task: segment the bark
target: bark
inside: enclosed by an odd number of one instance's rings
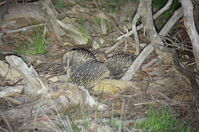
[[[193,15],[193,5],[191,1],[192,0],[182,0],[181,3],[183,8],[184,16],[184,24],[187,30],[189,36],[191,40],[193,49],[193,52],[195,59],[197,67],[197,70],[199,70],[199,35],[196,29],[196,28]]]
[[[174,25],[182,16],[182,8],[178,9],[173,15],[170,19],[165,25],[162,29],[159,34],[156,32],[153,22],[151,8],[151,0],[149,1],[147,0],[143,1],[145,0],[139,2],[142,4],[140,11],[142,11],[142,18],[144,22],[143,23],[144,28],[146,33],[147,33],[149,38],[151,42],[152,43],[147,46],[146,46],[144,50],[143,50],[132,64],[129,69],[126,73],[122,78],[122,80],[129,80],[133,79],[134,76],[138,69],[140,69],[141,66],[144,61],[148,56],[149,54],[153,52],[154,48],[155,45],[156,49],[158,46],[158,50],[157,48],[156,51],[160,57],[161,57],[166,60],[171,58],[171,54],[163,51],[167,49],[164,49],[163,46],[164,45],[159,35],[166,35]],[[164,9],[168,9],[169,6],[166,4],[165,6],[168,8],[161,8],[167,11]],[[129,36],[129,32],[125,35],[128,36]],[[124,34],[123,36],[125,36]]]

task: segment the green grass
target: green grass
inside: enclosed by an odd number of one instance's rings
[[[83,38],[86,40],[84,41],[88,41],[89,37],[89,33],[88,29],[86,25],[86,21],[82,18],[80,18],[76,20],[78,24],[79,22],[80,26],[80,29],[79,29]]]
[[[33,37],[34,42],[33,40],[33,46],[35,50],[36,55],[37,54],[41,54],[45,52],[45,37],[43,32],[42,31],[38,31],[38,33],[37,31]]]
[[[55,0],[54,6],[57,8],[61,8],[64,7],[64,2],[63,4],[62,0]]]
[[[118,118],[112,118],[110,121],[110,125],[114,128],[119,131],[120,127],[121,129],[125,128],[125,122],[124,124],[123,120],[121,120]]]
[[[27,37],[29,37],[29,41],[25,40],[27,41],[19,41],[17,42],[15,48],[16,46],[16,52],[20,54],[30,55],[39,54],[44,54],[46,50],[45,49],[46,46],[45,41],[45,32],[47,32],[43,29],[45,28],[38,28],[37,30],[36,28],[30,36]]]
[[[139,122],[136,126],[136,128],[142,129],[146,131],[148,130],[152,130],[154,132],[190,132],[190,129],[185,126],[186,124],[179,121],[175,118],[169,110],[169,109],[165,107],[166,108],[158,109],[160,110],[149,109],[146,119],[140,123]]]
[[[169,10],[168,10],[158,17],[155,21],[156,26],[159,31],[162,27],[163,27],[166,22],[172,15],[175,11],[177,9],[180,7],[180,2],[179,4],[178,0],[174,0]],[[157,1],[159,0],[154,0],[153,2],[153,6],[158,9],[162,8],[167,2],[167,0],[159,1],[161,0]]]

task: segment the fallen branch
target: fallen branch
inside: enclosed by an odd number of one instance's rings
[[[176,23],[182,16],[183,18],[183,10],[181,6],[179,9],[174,12],[174,13],[164,26],[159,33],[160,35],[164,35],[168,34],[170,30]]]
[[[51,93],[47,93],[45,96],[45,98],[37,99],[36,101],[22,105],[18,106],[20,107],[12,108],[14,109],[4,111],[4,113],[8,118],[10,120],[21,120],[30,118],[43,116],[43,114],[39,111],[41,110],[48,114],[55,110],[62,111],[64,111],[74,106],[78,106],[84,108],[89,106],[91,108],[99,110],[106,110],[106,105],[100,103],[94,100],[94,98],[89,94],[88,90],[84,89],[83,87],[79,87],[73,84],[69,83],[59,83],[61,84],[57,84],[56,86],[58,90]],[[1,118],[1,114],[0,116]]]
[[[26,86],[24,87],[25,93],[29,96],[37,97],[39,95],[43,95],[44,98],[37,99],[37,100],[31,103],[20,106],[11,110],[7,110],[3,112],[8,119],[12,120],[25,119],[34,117],[38,116],[38,111],[41,109],[47,113],[49,113],[55,108],[61,111],[65,110],[70,107],[74,105],[77,106],[86,107],[88,106],[92,108],[96,108],[99,110],[105,110],[106,106],[94,100],[94,98],[90,95],[88,91],[82,87],[78,87],[78,86],[72,84],[68,84],[64,83],[63,85],[60,85],[56,88],[59,90],[49,93],[50,86],[48,87],[44,84],[37,73],[33,67],[28,67],[24,61],[20,58],[16,56],[12,55],[10,56],[6,56],[6,59],[8,63],[20,73],[21,73],[23,77],[26,82]],[[13,95],[13,93],[21,92],[23,90],[23,86],[13,89],[9,87],[8,87],[4,90],[0,92],[0,97],[6,97],[12,95]],[[1,117],[3,117],[2,114]]]
[[[154,48],[152,47],[158,44],[160,46],[158,46],[161,50],[156,50],[156,52],[157,52],[163,56],[165,56],[163,52],[163,45],[164,45],[159,35],[155,30],[153,23],[152,16],[152,14],[150,6],[147,7],[143,6],[144,7],[146,7],[142,10],[143,12],[145,8],[149,10],[145,10],[145,13],[141,13],[144,15],[142,16],[145,21],[146,21],[144,26],[148,28],[146,33],[150,34],[149,35],[150,41],[151,39],[151,44],[150,44],[143,49],[143,50],[135,60],[132,64],[129,69],[122,78],[122,80],[126,80],[128,81],[132,79],[137,71],[141,66],[144,61],[148,55],[152,53]],[[183,9],[178,9],[173,15],[171,18],[165,25],[160,32],[160,35],[166,35],[177,21],[181,18],[181,12],[179,12]],[[147,3],[147,1],[145,2],[139,4],[148,4],[149,0]],[[178,16],[176,19],[175,16]],[[172,21],[172,25],[171,23]],[[162,48],[160,48],[161,46]]]
[[[140,68],[141,65],[144,61],[154,49],[153,45],[151,44],[148,45],[148,46],[144,48],[144,49],[135,60],[132,64],[129,69],[121,79],[122,80],[130,81],[134,76],[138,69],[140,69]]]
[[[46,25],[43,23],[41,24],[33,25],[25,27],[20,28],[15,30],[9,30],[1,32],[2,33],[6,33],[6,34],[19,32],[23,32],[28,30],[32,28],[40,27]]]
[[[0,98],[8,97],[9,96],[13,95],[17,93],[21,93],[24,87],[25,86],[17,86],[13,87],[12,85],[12,87],[8,86],[7,87],[3,87],[4,90],[1,90],[0,93]]]
[[[140,67],[141,65],[144,61],[149,55],[153,50],[154,49],[153,46],[154,45],[157,43],[161,43],[163,46],[163,44],[159,36],[155,30],[153,23],[152,17],[151,6],[151,1],[152,0],[148,1],[142,0],[144,1],[140,1],[139,6],[140,9],[137,10],[141,12],[138,13],[141,14],[145,25],[144,25],[146,32],[150,38],[151,44],[144,48],[144,50],[143,50],[132,64],[129,69],[121,79],[124,80],[128,81],[132,79],[136,72]],[[132,24],[137,24],[135,23],[134,23]]]
[[[30,67],[28,67],[26,63],[20,58],[16,56],[12,55],[10,56],[6,56],[6,58],[7,62],[21,74],[26,82],[27,82],[25,87],[24,88],[24,93],[32,96],[37,96],[43,94],[45,94],[48,90],[48,89],[41,80],[39,76],[35,70],[32,66]]]
[[[173,2],[173,0],[168,0],[164,7],[159,10],[158,12],[153,15],[153,19],[156,19],[157,18],[170,8]]]
[[[121,39],[117,42],[111,47],[104,52],[106,53],[110,53],[112,51],[125,41],[125,38]]]
[[[181,0],[182,8],[183,6],[184,20],[184,24],[187,30],[189,36],[191,40],[193,49],[193,52],[195,59],[197,67],[197,70],[199,70],[199,35],[196,29],[196,28],[193,15],[193,5],[191,0]]]
[[[158,11],[158,12],[153,15],[153,19],[156,19],[157,18],[163,13],[169,9],[173,1],[174,0],[168,0],[168,1],[165,6]],[[132,30],[123,35],[122,35],[116,39],[118,40],[122,39],[124,36],[126,38],[130,36],[134,33],[134,29],[132,29]],[[137,26],[137,30],[139,30],[143,28],[143,25],[141,24]]]

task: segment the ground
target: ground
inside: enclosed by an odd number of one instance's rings
[[[27,96],[22,93],[16,93],[10,96],[0,97],[0,130],[4,131],[8,130],[19,131],[34,131],[65,131],[159,131],[182,131],[187,132],[192,131],[196,131],[199,126],[197,118],[193,114],[194,108],[191,91],[192,86],[189,80],[173,66],[171,61],[161,60],[155,52],[146,59],[134,78],[130,81],[123,82],[122,80],[103,80],[97,84],[92,90],[88,90],[93,98],[102,104],[106,105],[106,110],[97,110],[97,108],[91,108],[88,106],[81,106],[81,102],[87,102],[81,98],[83,96],[80,92],[80,100],[76,99],[74,104],[70,99],[66,108],[57,109],[58,107],[54,107],[55,103],[51,106],[53,110],[47,113],[41,105],[32,118],[29,112],[26,119],[17,118],[16,113],[21,108],[28,107],[33,101],[26,100]],[[2,57],[0,66],[2,70],[0,72],[0,91],[5,90],[5,87],[14,87],[20,85],[26,86],[22,77],[14,70],[12,75],[10,67],[5,62],[5,55],[16,54],[21,57],[29,65],[33,66],[36,70],[41,78],[51,87],[53,92],[60,88],[58,83],[63,83],[64,79],[56,77],[65,74],[62,63],[64,53],[74,48],[84,48],[90,50],[100,60],[105,61],[110,55],[120,53],[127,53],[137,58],[133,37],[126,38],[126,40],[111,52],[105,52],[117,42],[117,37],[130,28],[134,13],[128,12],[135,12],[138,3],[134,1],[128,1],[122,0],[105,2],[103,1],[83,1],[79,0],[77,3],[69,2],[64,3],[60,0],[58,1],[52,1],[61,18],[62,22],[66,24],[61,28],[66,27],[64,30],[58,29],[59,35],[62,36],[61,41],[57,38],[55,31],[42,25],[25,32],[19,32],[15,30],[27,27],[34,23],[16,18],[17,24],[12,24],[11,19],[5,17],[6,21],[11,23],[4,27],[0,28],[1,31],[16,31],[13,33],[4,33],[1,37],[0,52]],[[178,39],[180,43],[185,45],[185,50],[172,45],[167,47],[177,49],[180,62],[191,71],[194,66],[194,58],[192,53],[189,39],[181,19],[170,31],[170,35]],[[156,20],[157,31],[165,22],[165,18],[170,16],[168,12],[161,16],[160,20]],[[140,43],[148,43],[141,29],[139,33]],[[52,95],[55,98],[64,93],[57,93]],[[77,91],[75,89],[71,97],[76,96]],[[19,115],[23,115],[27,109],[23,109]],[[16,120],[11,118],[11,113],[15,114]],[[22,5],[23,1],[16,1]],[[104,92],[99,91],[103,87]],[[60,35],[63,31],[67,32]],[[12,1],[11,4],[16,4]]]

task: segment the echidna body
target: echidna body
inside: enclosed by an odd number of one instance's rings
[[[78,66],[83,63],[90,60],[95,60],[95,56],[89,51],[85,49],[76,49],[72,50],[64,54],[63,59],[63,63],[65,67],[68,66],[70,67],[74,67]]]
[[[133,61],[133,57],[127,54],[118,54],[114,55],[108,58],[106,62],[106,65],[109,70],[110,70],[110,74],[112,78],[116,79],[120,79],[128,69],[132,63]]]
[[[81,86],[83,86],[87,88],[91,88],[93,86],[99,81],[107,77],[109,77],[110,72],[109,71],[105,64],[101,62],[94,60],[90,60],[92,61],[88,61],[82,64],[75,68],[72,68],[72,74],[70,76],[71,81]]]

